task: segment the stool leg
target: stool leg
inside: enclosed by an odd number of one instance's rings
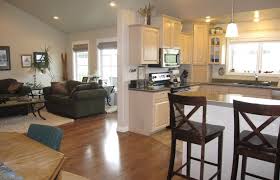
[[[243,155],[242,157],[242,161],[241,174],[241,180],[245,180],[245,175],[247,164],[247,157]]]
[[[203,180],[204,176],[204,166],[205,152],[205,142],[202,142],[201,147],[201,157],[200,172],[200,180]]]
[[[279,176],[280,166],[280,155],[278,152],[277,154],[276,161],[274,171],[274,180],[279,180]]]
[[[223,132],[218,138],[218,166],[217,170],[218,168],[218,173],[217,180],[221,180],[222,170],[222,164],[223,148]]]
[[[237,176],[238,165],[239,159],[239,154],[238,156],[236,145],[233,146],[235,146],[234,149],[233,158],[232,171],[231,176],[231,180],[236,180]]]
[[[174,163],[175,159],[176,147],[176,139],[172,134],[171,149],[170,157],[169,168],[168,173],[167,180],[171,180],[173,176]]]
[[[187,142],[187,173],[186,173],[188,177],[190,177],[191,165],[191,143],[189,142]]]

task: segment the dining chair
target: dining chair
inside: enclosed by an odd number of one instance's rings
[[[61,142],[63,135],[63,131],[59,128],[51,126],[46,125],[32,124],[31,124],[28,130],[27,135],[29,137],[57,151],[59,151]]]

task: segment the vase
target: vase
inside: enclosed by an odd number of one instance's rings
[[[151,25],[151,15],[147,15],[146,18],[146,23],[147,25]]]

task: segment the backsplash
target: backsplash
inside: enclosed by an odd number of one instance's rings
[[[225,70],[226,72],[226,66],[224,65],[212,65],[212,79],[217,79],[234,80],[244,80],[253,81],[255,80],[255,76],[253,75],[234,75],[225,73],[225,75],[219,75],[218,72],[219,68],[223,67]],[[273,77],[270,75],[258,75],[258,80],[261,81],[267,81],[278,82],[280,80],[280,76],[278,77],[273,76]]]

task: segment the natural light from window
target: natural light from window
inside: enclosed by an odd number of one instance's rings
[[[76,52],[74,53],[75,59],[75,72],[76,80],[81,81],[84,76],[88,76],[88,52]]]
[[[117,49],[101,49],[103,50],[99,50],[100,57],[99,60],[99,70],[101,78],[102,79],[104,84],[107,85],[112,85],[116,87],[117,87]]]
[[[254,73],[275,74],[280,74],[280,58],[279,54],[280,46],[280,41],[270,41],[272,42],[265,41],[260,42],[233,42],[229,44],[229,52],[228,56],[229,58],[229,62],[228,71],[232,73]]]

